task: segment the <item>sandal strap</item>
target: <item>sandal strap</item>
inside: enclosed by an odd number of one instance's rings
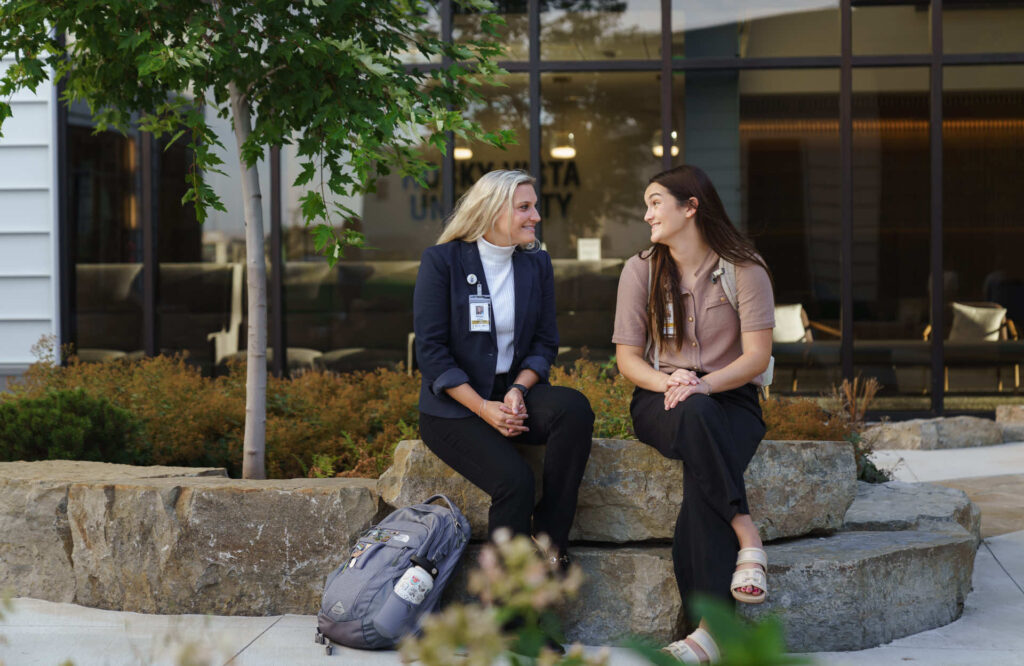
[[[685,664],[689,663],[696,664],[701,663],[699,657],[690,645],[683,640],[679,640],[671,643],[663,648],[662,651],[667,653],[679,661]]]
[[[710,634],[705,629],[698,627],[695,631],[690,634],[689,638],[695,642],[708,656],[710,663],[714,663],[720,661],[720,652],[716,643]]]
[[[759,589],[763,592],[767,592],[767,577],[764,571],[760,569],[745,569],[734,572],[731,584],[731,589],[736,590],[739,588],[751,586]]]
[[[761,548],[743,548],[738,551],[737,565],[746,564],[757,564],[765,568],[767,567],[767,557],[765,551]]]

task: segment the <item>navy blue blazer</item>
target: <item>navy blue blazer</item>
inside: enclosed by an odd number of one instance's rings
[[[420,411],[439,417],[456,418],[471,416],[472,412],[450,397],[444,390],[468,382],[483,398],[489,398],[494,387],[497,358],[497,345],[493,313],[490,333],[470,332],[468,296],[477,293],[477,287],[466,282],[470,273],[476,276],[485,295],[490,294],[476,242],[452,241],[428,248],[423,253],[414,291],[414,328],[417,360],[422,377],[419,405]],[[515,301],[514,352],[509,374],[514,377],[523,369],[532,369],[545,384],[558,349],[552,262],[547,252],[517,250],[512,256]]]

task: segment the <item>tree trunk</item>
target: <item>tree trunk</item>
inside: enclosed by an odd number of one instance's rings
[[[247,167],[240,149],[251,133],[251,118],[248,100],[244,99],[234,82],[228,86],[233,123],[239,154],[244,205],[247,277],[248,328],[247,357],[246,410],[243,456],[243,479],[265,479],[266,401],[267,373],[266,361],[267,339],[267,298],[262,205],[257,166]]]

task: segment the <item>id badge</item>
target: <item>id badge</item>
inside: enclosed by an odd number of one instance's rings
[[[665,304],[665,316],[663,330],[663,337],[675,337],[675,328],[673,304],[669,302]]]
[[[491,328],[490,301],[489,296],[475,295],[469,295],[469,308],[470,332],[484,332],[489,333]]]

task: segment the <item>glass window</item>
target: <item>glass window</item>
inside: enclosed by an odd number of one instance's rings
[[[566,347],[562,360],[569,360],[586,345],[595,359],[606,358],[612,351],[611,339],[618,277],[625,259],[647,246],[650,232],[643,220],[643,192],[649,177],[661,170],[661,160],[654,152],[661,149],[659,86],[657,73],[555,73],[542,75],[542,166],[541,205],[543,240],[554,261],[559,331],[562,344]]]
[[[777,326],[775,340],[776,374],[773,389],[786,393],[797,391],[818,394],[839,379],[838,361],[839,273],[840,214],[838,116],[838,71],[830,70],[767,70],[695,72],[675,76],[673,112],[680,130],[682,150],[677,162],[695,164],[706,171],[714,183],[733,222],[750,236],[774,275]]]
[[[659,0],[599,0],[595,2],[588,0],[561,0],[560,2],[541,2],[541,58],[547,60],[616,60],[631,59],[652,60],[661,58],[661,12]]]
[[[900,409],[928,409],[930,349],[923,337],[929,321],[930,266],[929,75],[927,68],[887,68],[883,69],[856,69],[853,73],[853,219],[854,231],[853,267],[854,373],[876,378],[883,386],[879,408]],[[905,396],[886,401],[885,396]]]
[[[930,13],[928,4],[913,3],[872,6],[855,3],[852,9],[852,45],[854,55],[917,54],[930,52]]]
[[[527,0],[499,0],[495,3],[497,14],[504,20],[504,25],[498,27],[497,41],[505,47],[505,54],[499,59],[506,60],[527,60],[529,56],[528,51],[529,42],[527,4]],[[494,38],[485,34],[481,28],[481,15],[474,10],[455,4],[453,8],[452,34],[454,41],[459,42],[471,40],[489,40]]]
[[[441,28],[441,20],[439,10],[438,3],[434,2],[415,3],[414,11],[425,12],[427,20],[426,29],[430,35],[435,37],[440,38]],[[428,58],[418,50],[412,49],[398,54],[398,58],[404,63],[409,64],[432,62],[440,62],[441,58],[437,55],[433,55]]]
[[[1020,258],[1024,253],[1024,225],[1020,216],[1024,206],[1024,190],[1020,186],[1020,174],[1024,172],[1024,66],[948,67],[944,69],[943,117],[943,228],[944,268],[946,272],[945,385],[951,395],[946,402],[946,408],[969,407],[954,395],[977,392],[1010,394],[1018,391],[1024,350],[1017,327],[1024,323],[1024,269]]]
[[[984,6],[978,7],[973,3],[947,3],[943,10],[943,48],[946,53],[1019,52],[1024,48],[1024,10],[1018,3],[1002,2],[976,3]]]
[[[166,152],[161,145],[153,149],[162,155],[154,177],[162,192],[158,195],[159,217],[157,221],[159,238],[158,255],[160,265],[157,292],[158,341],[161,353],[170,354],[183,353],[205,373],[223,372],[229,359],[244,359],[247,339],[248,311],[245,264],[246,252],[243,195],[234,134],[228,119],[208,118],[226,148],[219,153],[225,163],[219,167],[225,174],[209,173],[204,177],[225,204],[226,212],[209,209],[206,221],[199,226],[192,205],[182,206],[180,200],[185,188],[184,173],[190,167],[191,155],[183,145],[176,144]],[[264,243],[269,254],[270,204],[271,199],[268,162],[264,159],[257,164],[263,205]]]
[[[335,219],[338,229],[347,227],[362,231],[368,244],[365,249],[349,248],[333,268],[315,248],[310,230],[302,219],[300,198],[305,189],[290,186],[301,169],[293,146],[282,149],[282,178],[285,189],[283,232],[286,262],[284,276],[288,355],[290,368],[315,367],[335,371],[363,370],[409,362],[412,328],[412,296],[422,250],[434,244],[442,229],[445,217],[440,151],[427,148],[424,158],[438,167],[426,174],[426,187],[421,187],[413,179],[393,174],[378,178],[373,192],[339,201],[356,214],[350,219]],[[510,75],[504,78],[505,87],[485,87],[484,101],[473,105],[468,112],[489,129],[509,128],[519,130],[521,144],[504,151],[477,143],[455,142],[454,183],[457,196],[485,172],[497,168],[528,168],[528,134],[524,123],[528,115],[526,75]]]
[[[776,57],[840,55],[838,0],[791,0],[775,3],[756,2],[751,0],[734,0],[727,2],[706,2],[702,0],[672,0],[672,28],[673,58],[719,57]]]
[[[77,330],[76,351],[81,359],[87,361],[105,361],[141,353],[143,346],[142,241],[136,185],[138,147],[137,138],[110,131],[95,134],[88,110],[76,103],[69,114],[68,141],[68,212],[73,233],[75,270],[75,326]]]

